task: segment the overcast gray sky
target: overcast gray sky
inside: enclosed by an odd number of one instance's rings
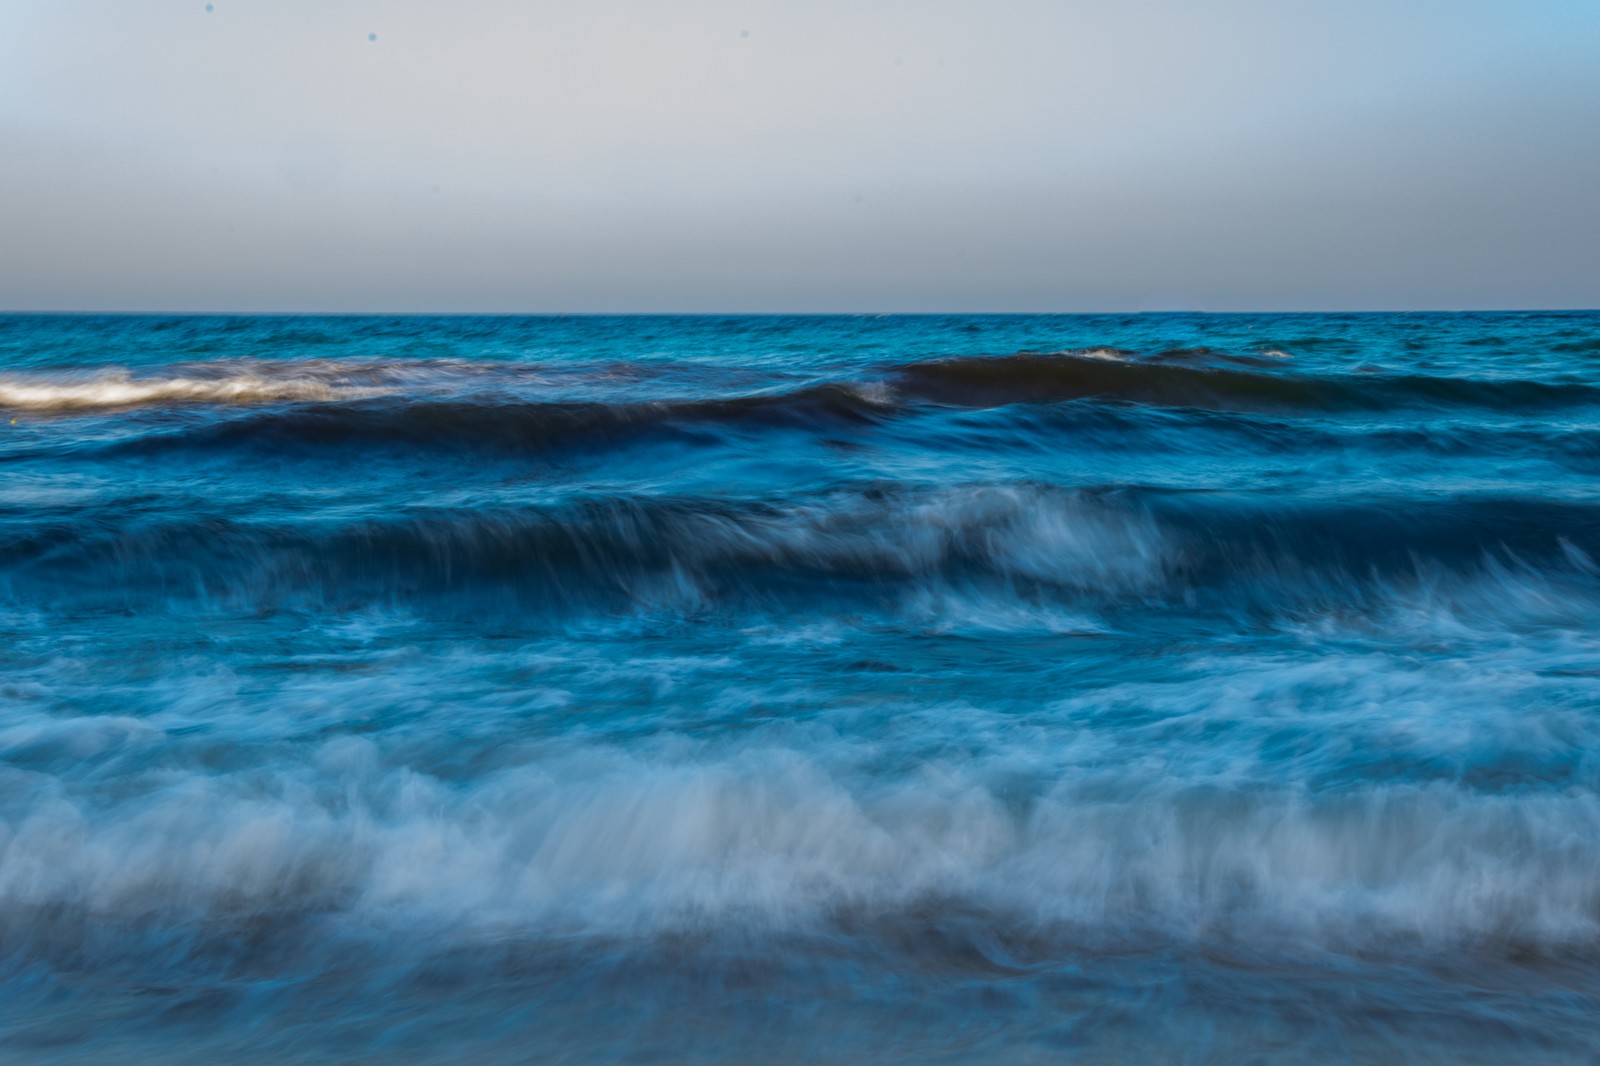
[[[662,0],[211,0],[4,0],[0,5],[0,308],[16,310],[819,311],[1600,307],[1600,0],[1219,0],[1215,2]]]

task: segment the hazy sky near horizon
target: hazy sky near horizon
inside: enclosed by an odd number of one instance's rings
[[[1600,307],[1600,0],[1277,0],[1196,2],[716,0],[559,2],[476,0],[181,0],[6,0],[0,7],[0,310],[843,311]]]

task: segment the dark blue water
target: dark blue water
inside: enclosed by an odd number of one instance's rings
[[[1600,1048],[1600,313],[1471,315],[846,318],[0,318],[0,1045],[10,1061],[399,1061],[1592,1062]]]

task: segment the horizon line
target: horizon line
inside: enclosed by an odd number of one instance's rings
[[[1600,306],[1590,307],[1508,307],[1452,308],[1429,307],[1398,309],[1350,308],[1341,309],[1213,310],[1206,309],[1066,310],[995,311],[991,310],[909,311],[882,310],[874,311],[822,310],[761,311],[686,310],[682,311],[627,311],[418,310],[396,311],[368,310],[208,310],[0,309],[0,317],[166,317],[269,318],[273,317],[426,318],[780,318],[1044,317],[1162,316],[1369,315],[1542,314],[1600,314]]]

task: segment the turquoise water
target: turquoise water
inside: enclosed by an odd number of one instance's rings
[[[1600,1043],[1600,314],[736,318],[0,318],[0,1046],[13,1061],[557,1061],[1594,1062]]]

